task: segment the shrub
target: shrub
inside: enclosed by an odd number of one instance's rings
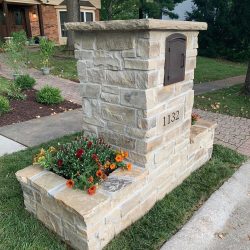
[[[106,179],[108,175],[118,168],[122,168],[125,170],[131,170],[132,166],[131,163],[125,163],[124,161],[128,156],[128,152],[118,152],[111,149],[110,145],[106,144],[103,139],[99,139],[94,137],[90,138],[81,136],[77,138],[73,142],[58,146],[57,148],[51,147],[47,150],[41,149],[34,159],[34,163],[38,163],[45,168],[67,179],[67,186],[71,188],[74,187],[85,190],[91,195],[94,194],[99,183]]]
[[[15,81],[15,85],[21,89],[22,90],[31,89],[36,83],[35,79],[28,75],[22,75],[18,77]]]
[[[2,96],[0,96],[0,115],[1,115],[8,112],[10,110],[10,106],[9,101],[6,97]]]
[[[63,100],[63,96],[62,98],[60,89],[52,87],[47,85],[48,86],[43,87],[37,94],[36,98],[39,103],[50,105],[53,104],[58,104],[62,102]]]
[[[26,97],[22,92],[21,88],[16,85],[17,84],[12,83],[11,82],[9,86],[6,94],[9,99],[22,100],[24,100]]]
[[[13,32],[11,35],[12,37],[13,38],[5,42],[3,48],[5,52],[4,57],[5,55],[6,62],[12,70],[14,74],[20,74],[22,71],[26,66],[25,62],[26,58],[27,50],[25,47],[25,44],[27,40],[26,34],[23,30],[19,32]]]
[[[45,38],[41,38],[43,39],[40,39],[40,53],[43,66],[43,67],[48,68],[49,68],[50,63],[50,59],[53,54],[54,54],[55,50],[55,44],[54,42],[49,40]]]

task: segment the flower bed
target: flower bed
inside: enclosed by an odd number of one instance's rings
[[[107,176],[115,170],[119,168],[131,170],[132,166],[131,163],[125,163],[124,161],[128,156],[128,152],[122,152],[114,151],[109,145],[105,143],[103,139],[94,137],[90,138],[82,136],[83,137],[77,137],[73,142],[58,146],[57,148],[51,147],[47,150],[41,149],[34,159],[34,164],[39,164],[43,167],[67,179],[68,180],[66,184],[69,188],[76,188],[86,190],[90,196],[95,194],[98,184],[107,178]]]

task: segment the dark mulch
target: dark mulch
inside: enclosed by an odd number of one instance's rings
[[[27,96],[25,100],[11,100],[10,102],[11,108],[12,110],[8,113],[5,114],[0,117],[0,126],[10,125],[10,124],[27,121],[28,120],[35,119],[41,117],[48,116],[74,109],[80,108],[81,106],[77,104],[67,101],[66,100],[60,104],[56,105],[49,105],[49,106],[41,104],[36,102],[36,95],[37,91],[32,89],[32,90],[23,91]]]

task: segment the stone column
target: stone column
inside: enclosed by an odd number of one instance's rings
[[[198,30],[205,30],[207,27],[206,23],[170,21],[146,19],[139,20],[84,23],[67,23],[67,28],[75,31],[75,54],[78,61],[77,66],[81,84],[81,94],[83,98],[83,115],[84,119],[83,130],[103,138],[116,148],[128,151],[130,160],[137,165],[149,169],[153,169],[161,165],[172,165],[178,162],[186,163],[190,138],[191,116],[194,96],[193,85],[194,71],[196,64],[196,60],[198,44]],[[185,64],[185,80],[164,87],[164,72],[166,39],[174,33],[183,34],[187,40],[187,46]]]

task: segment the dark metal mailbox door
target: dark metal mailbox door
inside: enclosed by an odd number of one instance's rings
[[[167,85],[179,82],[184,80],[185,79],[185,75],[186,43],[186,38],[184,35],[180,34],[173,34],[166,39],[166,51],[165,64],[164,85]]]

